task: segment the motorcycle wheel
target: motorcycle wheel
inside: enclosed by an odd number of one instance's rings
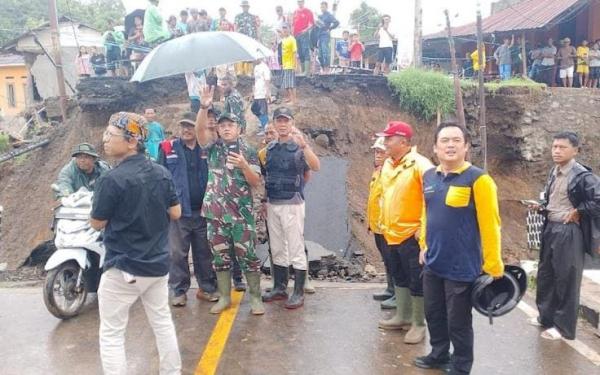
[[[82,275],[80,290],[76,290],[76,286],[77,280],[80,270],[78,263],[74,261],[70,261],[62,264],[48,272],[44,285],[43,294],[45,304],[49,312],[59,319],[68,319],[78,315],[86,300],[87,294],[87,287],[85,279]]]

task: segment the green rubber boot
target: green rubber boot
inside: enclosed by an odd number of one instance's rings
[[[395,287],[396,305],[396,310],[394,314],[390,319],[384,319],[379,321],[379,328],[390,330],[394,330],[407,329],[411,324],[411,317],[410,313],[406,314],[409,310],[411,303],[410,293],[408,288],[403,288]]]
[[[405,336],[404,341],[407,344],[417,344],[421,342],[425,339],[425,333],[426,329],[425,325],[424,302],[424,297],[419,297],[411,296],[412,308],[412,324],[410,329]]]
[[[260,272],[246,272],[246,277],[248,285],[250,299],[251,313],[254,315],[262,315],[265,313],[265,309],[262,300],[260,285]]]
[[[210,308],[210,313],[214,314],[218,314],[230,307],[231,303],[231,271],[220,271],[216,272],[217,280],[218,291],[220,295],[218,302]]]

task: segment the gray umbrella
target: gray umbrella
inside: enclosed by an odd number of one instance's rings
[[[265,58],[274,55],[271,50],[255,40],[245,35],[235,32],[198,32],[173,39],[158,46],[147,55],[136,71],[131,80],[141,82],[163,77],[192,72],[225,64],[229,64],[244,61],[253,61],[261,58]]]

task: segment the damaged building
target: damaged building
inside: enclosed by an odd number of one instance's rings
[[[59,95],[58,86],[53,61],[48,57],[53,55],[52,33],[48,22],[39,27],[28,31],[9,42],[3,47],[3,51],[23,56],[27,70],[27,79],[25,101],[28,106],[45,99]],[[75,61],[80,47],[98,47],[103,48],[103,41],[101,32],[89,26],[73,20],[62,15],[59,19],[59,30],[62,60],[68,95],[74,95],[78,77]]]

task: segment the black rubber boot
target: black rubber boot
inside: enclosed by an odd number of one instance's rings
[[[263,294],[262,298],[263,302],[270,302],[279,300],[283,300],[288,298],[287,288],[288,282],[288,267],[284,267],[276,265],[273,265],[273,273],[274,287],[269,291]]]
[[[384,291],[377,293],[373,294],[373,299],[379,301],[384,301],[389,299],[393,297],[394,295],[394,288],[395,288],[391,274],[388,271],[387,276],[387,287]]]
[[[288,309],[295,309],[303,306],[304,302],[304,289],[306,278],[307,271],[298,270],[294,270],[295,274],[294,290],[292,295],[289,298],[284,307]]]

